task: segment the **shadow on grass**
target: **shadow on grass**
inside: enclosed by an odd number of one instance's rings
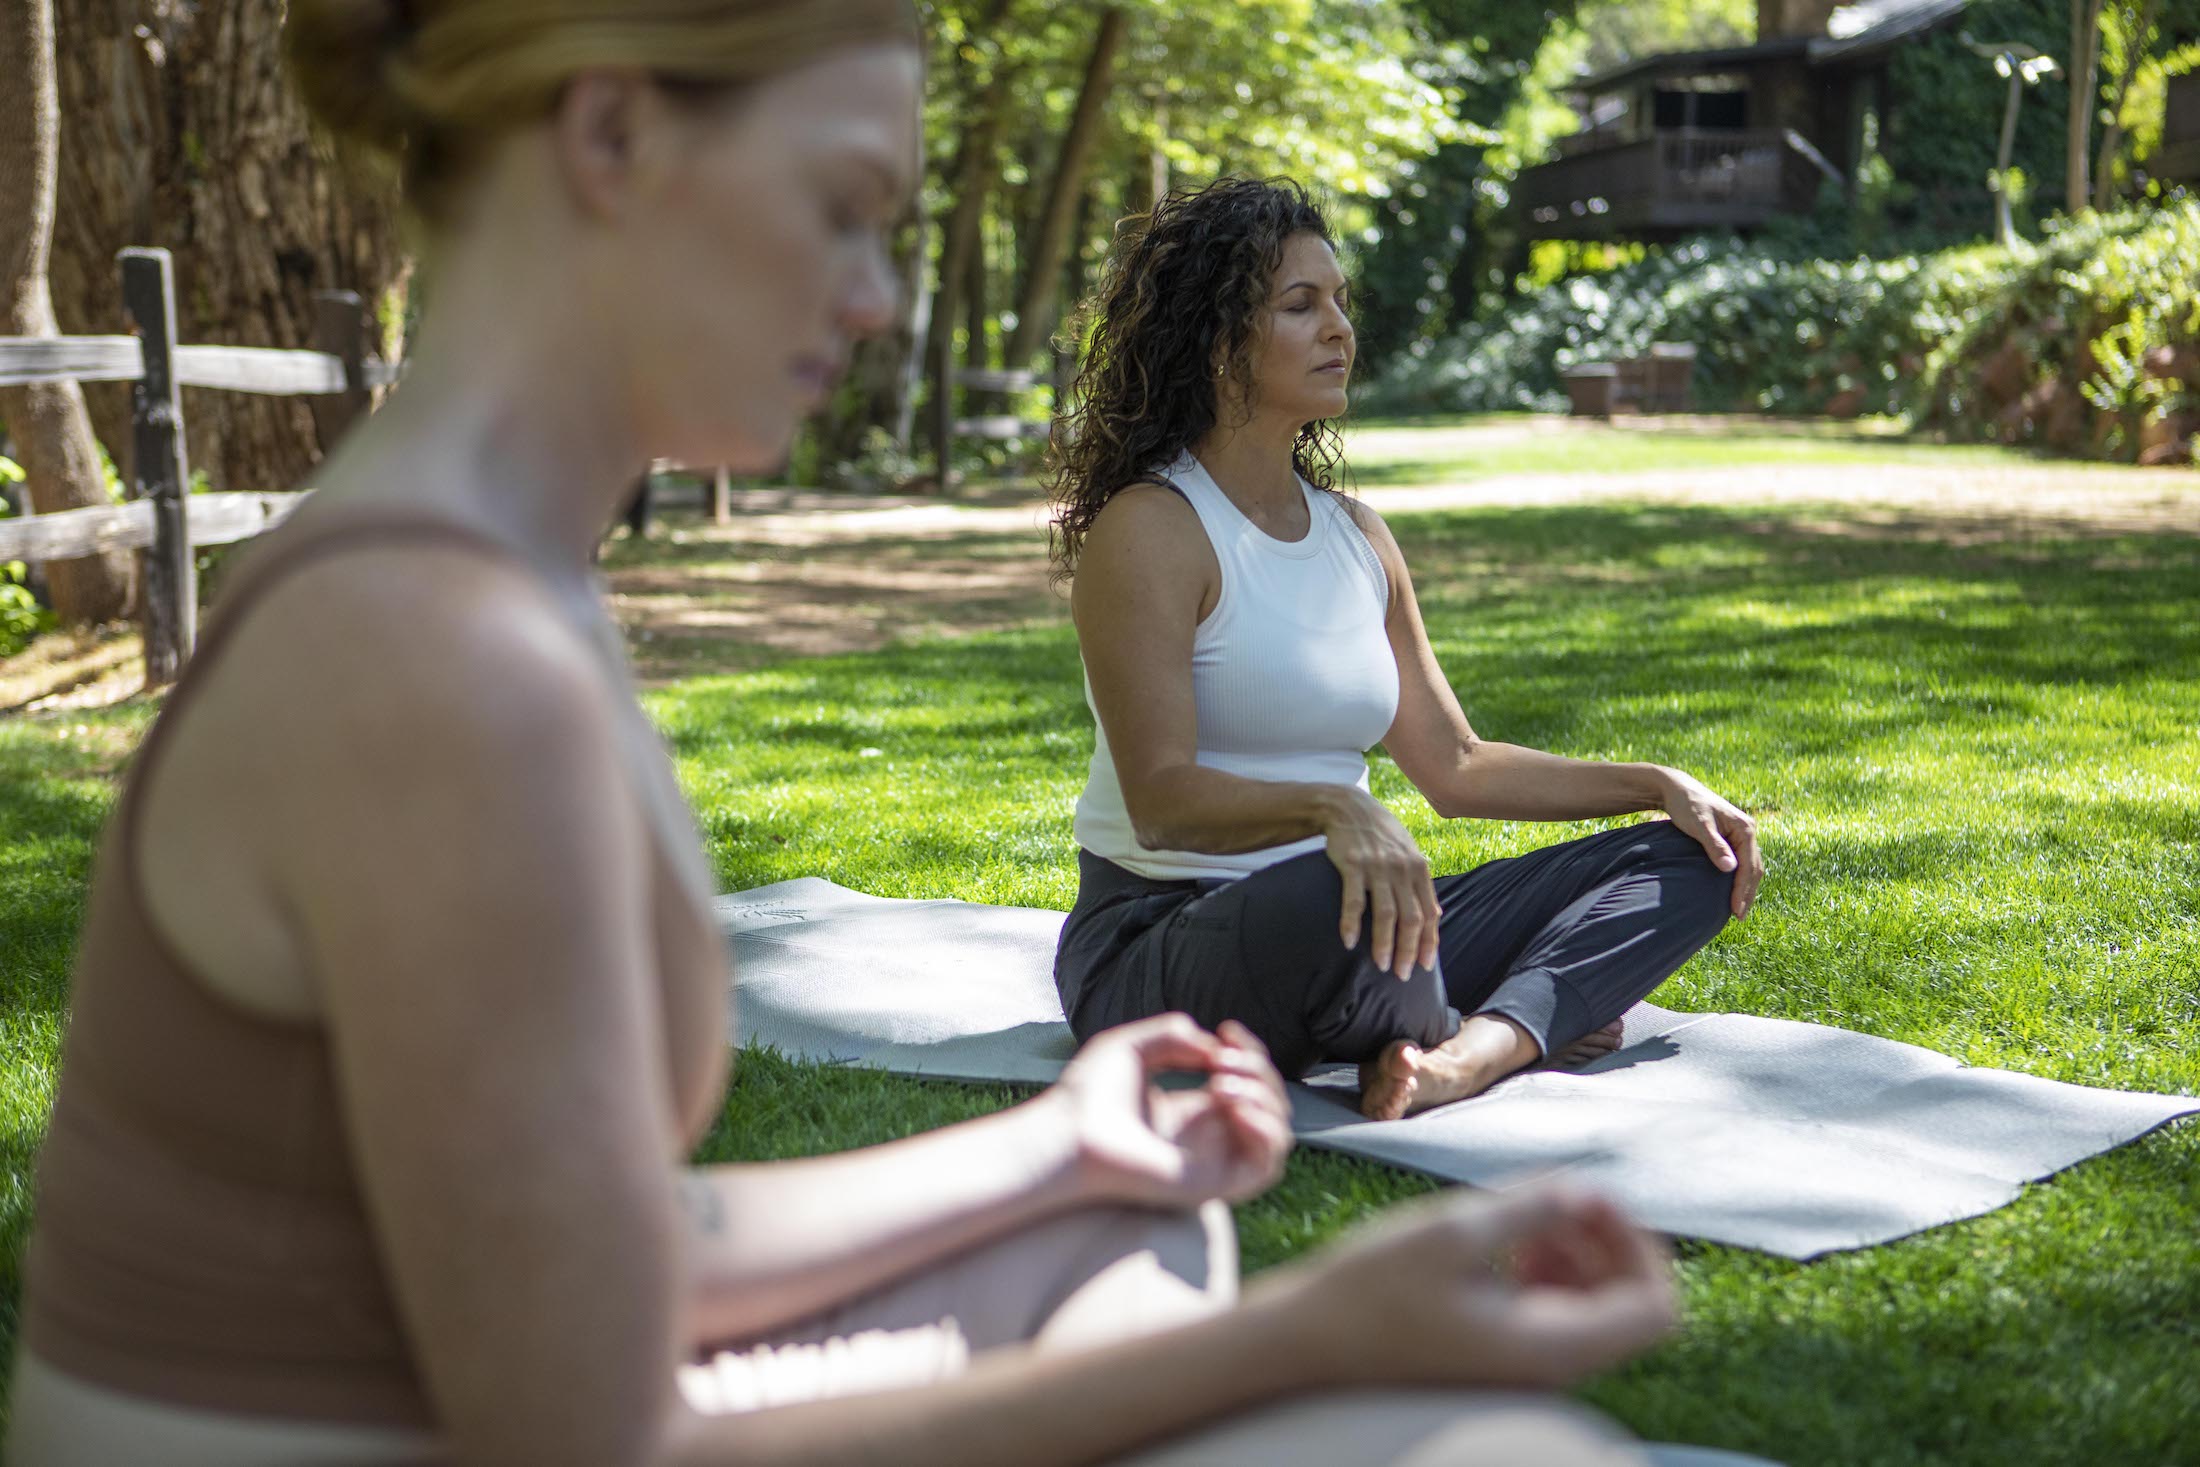
[[[1581,505],[1396,518],[1444,663],[1483,735],[1589,756],[1657,759],[1691,768],[1764,814],[1777,877],[1758,916],[1735,926],[1680,976],[1692,992],[1781,1016],[1822,1018],[2100,1083],[2200,1087],[2200,1021],[2189,978],[2200,955],[2190,893],[2200,888],[2200,810],[2189,753],[2200,715],[2200,537],[1975,532],[1942,544],[1922,525],[1840,534],[1761,512]],[[1687,1335],[1592,1393],[1641,1432],[1762,1451],[1798,1463],[2176,1460],[2200,1418],[2188,1377],[2200,1312],[2200,1258],[2187,1246],[2200,1203],[2200,1128],[2189,1124],[2081,1167],[1997,1214],[1889,1248],[1801,1267],[1714,1247],[1684,1249],[1692,1321]],[[1028,626],[805,661],[728,635],[754,670],[688,679],[647,699],[679,763],[721,876],[734,886],[817,872],[866,890],[1064,905],[1073,886],[1070,811],[1092,744],[1074,639],[1056,604]],[[87,773],[97,740],[69,741],[0,737],[0,942],[10,1014],[53,1021],[106,787]],[[800,1155],[881,1140],[1007,1104],[1017,1092],[935,1085],[747,1057],[707,1156]],[[1271,1264],[1429,1185],[1373,1164],[1303,1156],[1279,1191],[1240,1212],[1249,1263]],[[788,557],[773,574],[1010,560],[993,536],[938,549],[924,540]],[[1415,833],[1452,851],[1568,832],[1441,826],[1406,800]],[[689,545],[663,563],[700,585],[727,548]],[[28,1131],[0,1146],[16,1189],[35,1140]],[[943,594],[937,615],[983,631],[1000,607],[965,612]]]

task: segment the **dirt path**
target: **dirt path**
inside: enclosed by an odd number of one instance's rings
[[[647,684],[755,666],[787,656],[862,651],[909,637],[964,634],[1066,615],[1066,601],[1051,583],[1045,556],[1045,507],[1021,487],[972,494],[950,504],[918,498],[756,490],[740,493],[733,523],[716,527],[683,512],[668,516],[643,549],[616,542],[604,559],[612,606]],[[1893,463],[1882,465],[1769,464],[1656,473],[1515,475],[1424,487],[1369,487],[1361,498],[1384,514],[1627,501],[1714,506],[1786,506],[1783,525],[1824,533],[1935,538],[1971,543],[2080,535],[2135,533],[2200,534],[2200,476],[2192,472],[2049,463],[1976,466]],[[102,705],[131,695],[141,674],[134,632],[49,637],[0,668],[0,713]],[[1511,424],[1472,431],[1520,434]]]
[[[1066,603],[1050,583],[1045,557],[1045,508],[1039,501],[1007,492],[982,503],[950,505],[919,499],[758,491],[744,498],[734,524],[722,528],[683,521],[641,556],[618,546],[606,560],[615,612],[627,630],[638,669],[650,683],[741,667],[787,655],[869,650],[901,637],[975,632],[1066,614]],[[1820,533],[1935,538],[1966,543],[2137,532],[2200,534],[2200,476],[2187,471],[2020,463],[1986,469],[1905,464],[1870,467],[1777,464],[1661,473],[1521,475],[1422,487],[1369,488],[1360,497],[1386,516],[1440,510],[1628,502],[1791,508],[1783,523]]]

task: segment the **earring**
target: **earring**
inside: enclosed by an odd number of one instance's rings
[[[1218,380],[1224,377],[1227,371],[1227,367],[1226,364],[1216,366],[1214,375]]]

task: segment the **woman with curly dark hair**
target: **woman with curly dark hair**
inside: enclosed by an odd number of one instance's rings
[[[1685,773],[1661,766],[1573,760],[1478,737],[1432,654],[1402,553],[1381,518],[1335,488],[1355,343],[1347,288],[1324,217],[1296,183],[1228,178],[1194,194],[1173,197],[1124,231],[1096,299],[1075,408],[1056,439],[1054,550],[1059,573],[1074,577],[1073,608],[1098,732],[1089,781],[1076,810],[1081,889],[1058,946],[1056,980],[1078,1037],[1168,1009],[1247,1023],[1291,1076],[1327,1059],[1360,1064],[1363,1113],[1384,1120],[1476,1094],[1535,1061],[1584,1062],[1618,1046],[1622,1016],[1750,905],[1763,869],[1750,817]],[[1561,821],[1655,809],[1670,820],[1616,829],[1438,878],[1399,818],[1370,795],[1365,751],[1378,743],[1442,816]]]

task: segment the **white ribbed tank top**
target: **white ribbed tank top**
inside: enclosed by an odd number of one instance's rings
[[[1389,587],[1380,559],[1340,501],[1299,481],[1309,509],[1310,529],[1298,542],[1278,541],[1247,519],[1188,450],[1158,474],[1181,491],[1198,515],[1222,571],[1219,600],[1195,633],[1192,666],[1199,764],[1255,780],[1368,786],[1366,751],[1380,741],[1396,717],[1400,678],[1385,630]],[[1151,880],[1235,879],[1325,844],[1320,836],[1257,851],[1215,854],[1144,848],[1134,835],[1108,743],[1095,711],[1095,745],[1088,782],[1076,806],[1074,833],[1083,848]]]

